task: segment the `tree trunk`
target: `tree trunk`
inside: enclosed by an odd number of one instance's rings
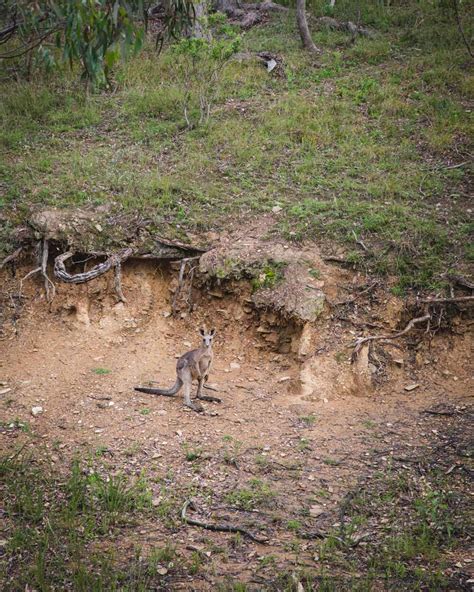
[[[306,0],[297,0],[296,7],[296,14],[298,27],[302,41],[304,47],[308,50],[314,53],[321,53],[321,51],[314,43],[311,36],[307,22],[305,9],[306,5]]]
[[[195,18],[190,36],[196,38],[202,38],[211,41],[211,33],[209,28],[206,23],[208,12],[208,3],[206,0],[202,0],[194,4],[195,14]]]

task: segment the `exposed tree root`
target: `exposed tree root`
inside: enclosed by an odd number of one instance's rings
[[[474,301],[474,295],[470,296],[466,296],[439,298],[426,298],[417,300],[417,304],[424,304],[425,315],[412,319],[402,331],[393,334],[383,335],[373,335],[365,337],[360,337],[356,339],[351,359],[353,363],[356,359],[363,345],[376,340],[387,341],[396,339],[402,337],[414,328],[419,323],[427,322],[427,327],[426,332],[430,332],[430,324],[433,314],[429,312],[430,306],[434,307],[438,305],[449,304],[453,304],[470,303]],[[441,320],[441,316],[438,317],[438,329],[440,326]]]
[[[183,290],[185,282],[185,276],[186,268],[189,264],[190,267],[187,278],[188,285],[187,294],[185,297],[187,305],[188,311],[192,311],[192,283],[196,266],[192,266],[192,262],[199,260],[199,256],[195,257],[190,257],[182,259],[178,278],[178,285],[174,294],[172,304],[172,312],[173,316],[176,316],[177,310],[177,305],[179,296]]]
[[[120,261],[115,264],[114,270],[114,284],[116,293],[120,302],[126,303],[127,299],[125,297],[122,290],[121,275],[121,263]]]
[[[121,263],[130,257],[133,252],[133,248],[128,248],[118,253],[113,254],[103,262],[95,266],[90,270],[86,272],[75,274],[71,274],[66,270],[65,261],[75,254],[70,251],[56,257],[54,267],[55,276],[62,280],[63,282],[76,284],[85,283],[106,273],[113,267],[115,275],[114,282],[116,292],[120,302],[127,302],[122,290],[121,277]]]
[[[267,544],[269,540],[256,537],[246,529],[236,526],[228,524],[212,524],[194,519],[187,516],[187,511],[188,507],[196,510],[195,503],[191,500],[187,500],[183,506],[181,514],[183,521],[190,525],[199,527],[216,532],[225,532],[240,533],[254,541],[261,544]]]
[[[54,272],[56,277],[66,283],[80,284],[88,282],[108,272],[111,268],[120,264],[131,256],[134,249],[128,248],[121,252],[110,255],[105,261],[96,265],[90,270],[86,272],[76,274],[72,274],[67,271],[64,263],[73,256],[75,252],[69,251],[56,257],[54,267]]]
[[[401,337],[409,332],[416,325],[423,322],[430,321],[431,317],[429,313],[424,314],[426,315],[412,319],[403,330],[394,334],[382,335],[377,335],[362,337],[357,338],[352,355],[351,360],[353,362],[355,361],[359,352],[364,344],[372,341],[379,340],[392,340]]]
[[[11,262],[17,258],[21,253],[23,249],[23,247],[19,247],[12,253],[5,258],[0,264],[0,271],[7,263]]]
[[[21,297],[23,282],[34,274],[39,273],[43,275],[47,301],[50,302],[54,299],[55,293],[55,286],[47,274],[47,269],[49,250],[49,242],[45,237],[42,243],[39,243],[39,255],[40,265],[29,272],[20,281],[19,293]]]
[[[418,302],[425,304],[437,304],[458,303],[474,301],[474,296],[463,296],[461,297],[435,298],[420,299]]]

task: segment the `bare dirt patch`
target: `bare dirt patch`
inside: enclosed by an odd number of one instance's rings
[[[436,335],[429,343],[420,339],[414,350],[401,342],[384,357],[378,349],[380,366],[370,368],[369,388],[358,388],[350,362],[350,344],[361,329],[355,324],[354,305],[358,320],[389,328],[400,320],[400,309],[379,286],[343,313],[325,304],[317,320],[306,324],[256,306],[248,281],[237,279],[195,291],[193,311],[171,317],[172,288],[177,276],[170,264],[128,261],[123,270],[123,288],[129,303],[117,303],[113,293],[113,278],[103,277],[82,287],[61,285],[49,310],[40,283],[27,284],[21,316],[4,315],[1,365],[2,451],[14,453],[20,444],[35,454],[36,462],[48,459],[59,472],[66,471],[73,457],[91,458],[97,470],[109,475],[148,476],[157,513],[138,526],[125,528],[114,535],[114,544],[123,562],[140,546],[142,555],[167,541],[175,545],[178,560],[156,584],[156,589],[215,590],[218,583],[247,582],[251,590],[272,589],[276,574],[303,569],[319,570],[328,560],[319,551],[321,541],[339,522],[339,509],[346,496],[369,474],[387,470],[412,451],[429,446],[437,429],[432,424],[443,420],[422,412],[441,402],[460,407],[467,403],[472,379],[469,368],[471,337],[464,323],[454,319],[458,334]],[[174,382],[176,357],[199,345],[199,326],[216,327],[215,364],[210,380],[224,403],[205,403],[206,412],[200,415],[183,407],[181,396],[168,398],[135,393],[132,387],[153,380],[166,387]],[[295,265],[318,270],[318,278],[312,278],[331,301],[342,299],[348,285],[360,290],[364,277],[330,268],[308,251]],[[267,541],[261,544],[241,535],[210,531],[185,524],[179,517],[184,501],[191,499],[196,503],[188,515],[212,523],[237,524]],[[18,280],[4,270],[4,306],[13,313],[15,302],[5,296],[12,293]],[[468,564],[455,557],[462,569],[449,564],[450,574],[467,571]],[[4,538],[8,538],[11,524],[6,521]],[[35,417],[32,411],[36,406],[42,409]],[[198,568],[189,567],[199,557]],[[420,385],[409,392],[406,385]]]

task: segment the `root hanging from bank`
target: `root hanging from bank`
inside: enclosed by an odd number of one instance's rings
[[[43,241],[38,243],[38,255],[39,265],[24,276],[20,281],[19,294],[21,298],[23,282],[30,277],[40,272],[44,280],[45,289],[47,302],[50,303],[55,298],[56,289],[54,284],[47,274],[47,268],[49,253],[49,242],[45,237]]]
[[[12,253],[6,257],[5,258],[0,264],[0,270],[6,265],[11,262],[12,262],[20,255],[23,250],[23,247],[19,247]]]

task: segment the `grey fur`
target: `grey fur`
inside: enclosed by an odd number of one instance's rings
[[[221,402],[219,398],[202,395],[202,389],[208,379],[209,374],[213,359],[212,342],[216,331],[213,329],[208,333],[203,329],[201,329],[202,341],[201,347],[186,353],[178,359],[176,367],[177,377],[175,384],[171,389],[164,389],[141,387],[135,387],[136,391],[150,394],[168,396],[174,396],[184,385],[184,404],[195,411],[203,411],[202,404],[191,402],[191,391],[193,378],[198,380],[197,399]]]

